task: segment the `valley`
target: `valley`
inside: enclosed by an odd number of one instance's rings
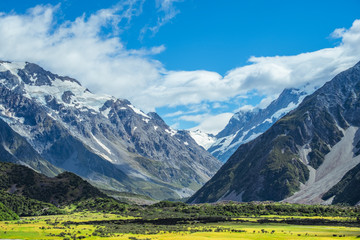
[[[360,235],[359,208],[297,205],[268,203],[258,203],[238,204],[232,203],[213,205],[202,205],[192,206],[181,203],[167,202],[161,202],[154,205],[146,207],[131,205],[126,205],[125,208],[106,210],[106,204],[98,204],[96,209],[80,207],[83,203],[76,204],[65,208],[66,213],[62,215],[23,217],[19,220],[0,222],[0,238],[23,239],[121,239],[127,240],[152,239],[164,240],[171,239],[277,239],[339,239],[357,239]]]
[[[311,240],[360,239],[360,0],[299,1],[271,1],[115,0],[98,1],[44,0],[4,1],[0,2],[0,240]]]

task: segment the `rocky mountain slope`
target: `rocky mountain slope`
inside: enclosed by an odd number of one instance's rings
[[[87,179],[96,186],[107,189],[148,195],[156,199],[187,197],[207,181],[219,168],[221,163],[199,146],[195,142],[186,131],[174,131],[155,113],[146,114],[133,106],[129,101],[108,96],[93,94],[76,80],[51,73],[32,63],[22,63],[0,62],[0,116],[17,134],[21,135],[42,158],[55,166],[75,173]]]
[[[224,200],[246,201],[261,200],[268,200],[304,203],[324,203],[327,198],[327,203],[336,202],[347,202],[340,199],[340,189],[343,193],[358,180],[347,180],[349,176],[357,176],[358,170],[357,166],[360,162],[359,148],[360,144],[360,62],[352,68],[339,74],[335,78],[311,95],[305,98],[298,108],[292,111],[279,120],[263,134],[252,141],[240,146],[236,151],[209,182],[190,198],[189,202],[214,202]],[[352,193],[357,195],[360,188],[355,188]],[[360,201],[360,199],[352,199],[352,203]]]
[[[215,141],[207,148],[210,153],[221,161],[226,162],[239,146],[254,139],[268,129],[279,119],[289,112],[297,107],[308,93],[306,90],[294,89],[286,89],[281,93],[277,99],[272,102],[269,106],[264,109],[254,108],[256,109],[245,111],[240,111],[235,113],[223,130],[218,133],[215,137]]]
[[[45,202],[51,203],[55,205],[61,205],[95,197],[108,197],[90,184],[74,174],[69,172],[65,172],[51,178],[36,172],[29,168],[18,164],[0,162],[0,189],[9,193],[34,199]]]
[[[359,205],[360,203],[360,192],[358,189],[360,185],[360,164],[358,164],[358,165],[346,173],[344,177],[334,186],[327,192],[322,196],[322,200],[327,200],[333,198],[332,203],[336,204],[339,203],[343,203],[351,205]]]
[[[0,162],[9,162],[21,164],[25,165],[42,173],[48,176],[55,176],[63,171],[51,164],[40,156],[25,139],[10,128],[7,123],[0,119]]]

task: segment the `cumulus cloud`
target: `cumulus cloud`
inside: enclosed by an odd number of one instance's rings
[[[126,1],[127,6],[119,5],[111,9],[103,9],[88,17],[84,16],[79,17],[73,22],[68,21],[56,27],[55,13],[60,6],[38,6],[29,10],[25,15],[9,14],[3,14],[0,18],[0,58],[6,60],[13,60],[34,62],[56,73],[72,76],[94,91],[131,99],[136,92],[151,85],[161,77],[162,67],[161,63],[150,59],[146,55],[159,53],[164,50],[163,46],[155,47],[151,49],[129,50],[125,48],[119,37],[115,35],[104,37],[102,32],[104,28],[116,29],[122,20],[128,21],[131,17],[131,13],[136,14],[136,11],[129,11],[133,6],[134,1]]]
[[[138,49],[127,49],[120,37],[122,31],[126,31],[132,18],[141,14],[144,0],[130,0],[123,1],[112,8],[100,10],[89,16],[83,15],[72,21],[60,22],[56,13],[61,6],[38,6],[21,15],[14,13],[0,13],[0,59],[5,60],[25,61],[34,62],[53,72],[63,75],[68,75],[77,79],[84,85],[94,92],[110,94],[122,98],[126,98],[145,111],[152,111],[159,107],[165,107],[185,106],[190,110],[206,103],[208,106],[221,107],[221,103],[230,99],[246,95],[255,90],[261,95],[268,96],[260,105],[265,105],[286,87],[298,87],[307,84],[311,87],[322,85],[338,73],[350,67],[360,60],[360,20],[355,20],[349,29],[335,29],[331,36],[339,39],[339,44],[334,47],[292,56],[250,57],[248,65],[230,70],[224,77],[215,72],[202,70],[194,71],[173,71],[165,69],[160,61],[153,60],[152,56],[166,50],[164,45]],[[173,5],[180,0],[156,0],[157,7],[160,14],[154,31],[179,13]],[[210,129],[207,124],[214,119],[211,114],[205,118],[192,120],[199,122],[199,126]],[[223,120],[228,118],[230,113],[217,116]],[[178,117],[180,113],[175,113],[173,117]],[[232,110],[223,109],[227,112]],[[188,111],[183,112],[188,115]],[[208,109],[205,113],[209,114]]]
[[[165,102],[169,105],[180,105],[200,103],[202,101],[224,101],[232,97],[244,95],[255,89],[259,94],[270,96],[260,104],[264,107],[277,95],[285,88],[290,87],[300,87],[308,84],[308,89],[313,89],[322,85],[340,72],[356,64],[360,59],[360,20],[356,20],[350,29],[343,29],[335,30],[332,36],[342,39],[340,45],[334,47],[292,56],[256,57],[251,57],[248,65],[231,70],[223,77],[215,72],[203,71],[168,71],[162,79],[148,89],[144,89],[142,96],[152,96],[156,99],[154,103],[157,107]],[[139,102],[145,101],[138,98]]]

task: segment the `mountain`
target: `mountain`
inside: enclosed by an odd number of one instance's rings
[[[360,185],[360,164],[358,164],[358,165],[346,173],[344,177],[334,186],[327,192],[322,196],[322,200],[327,200],[333,198],[332,204],[333,203],[335,204],[340,203],[345,203],[351,205],[359,205],[360,203],[360,191],[355,189],[358,189]],[[359,155],[359,151],[355,154]],[[357,147],[359,150],[360,146],[358,146]],[[358,144],[359,145],[360,145],[360,140]]]
[[[0,119],[0,162],[9,162],[21,164],[25,165],[31,168],[48,176],[55,176],[63,171],[62,170],[49,163],[38,154],[25,139],[10,128],[7,123]]]
[[[28,63],[22,63],[0,62],[0,117],[19,135],[23,137],[42,159],[57,167],[74,173],[88,180],[95,186],[106,189],[147,195],[155,199],[176,198],[189,196],[214,175],[221,165],[219,161],[213,157],[195,142],[186,131],[177,131],[172,129],[155,113],[146,114],[132,105],[128,100],[115,98],[110,96],[93,94],[76,80],[69,77],[63,77],[45,70],[36,64]]]
[[[214,202],[224,200],[247,201],[269,200],[302,203],[319,203],[346,202],[344,194],[352,190],[352,203],[359,202],[359,188],[350,187],[358,182],[359,167],[355,167],[360,163],[360,129],[360,62],[353,67],[339,74],[329,82],[312,94],[306,97],[298,107],[279,120],[264,133],[252,141],[241,145],[210,181],[209,181],[188,200],[193,203],[206,202]]]
[[[0,162],[0,190],[5,191],[11,194],[22,196],[44,202],[51,203],[55,205],[63,205],[86,199],[98,197],[108,197],[90,184],[74,174],[69,172],[64,172],[52,178],[36,172],[26,166],[10,163]]]
[[[239,146],[254,139],[268,129],[279,119],[287,113],[297,107],[308,94],[304,89],[296,89],[292,88],[290,89],[286,89],[281,93],[277,99],[272,102],[269,106],[264,109],[254,108],[256,109],[245,111],[240,111],[234,114],[224,129],[215,136],[215,141],[207,148],[210,153],[221,161],[226,162]]]
[[[216,138],[213,134],[209,134],[201,131],[198,129],[194,131],[189,131],[190,136],[194,139],[197,144],[201,146],[205,149],[207,149],[213,145],[216,140]]]

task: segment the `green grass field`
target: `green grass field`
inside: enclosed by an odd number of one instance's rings
[[[125,217],[120,215],[89,212],[81,212],[65,215],[46,216],[34,217],[25,217],[18,221],[4,221],[0,222],[0,239],[59,239],[63,240],[78,239],[119,239],[134,240],[138,239],[145,240],[199,240],[214,239],[218,240],[227,239],[256,239],[260,240],[273,239],[285,240],[294,239],[320,239],[324,240],[331,239],[360,239],[360,227],[305,225],[292,225],[281,223],[270,223],[262,224],[254,222],[254,218],[241,218],[241,220],[252,220],[249,222],[233,222],[235,221],[212,223],[187,223],[174,226],[157,226],[150,224],[141,225],[133,223],[118,225],[114,224],[110,225],[104,224],[88,224],[87,221],[103,221],[135,219],[134,217]],[[151,233],[156,228],[158,232],[155,234],[132,234],[141,228],[145,228]],[[289,217],[269,216],[265,216],[279,219],[294,218],[294,216]],[[255,219],[262,219],[258,217]]]

